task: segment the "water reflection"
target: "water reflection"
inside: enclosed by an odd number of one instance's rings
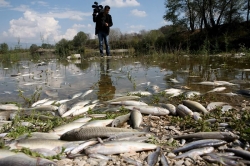
[[[114,96],[116,89],[111,78],[110,71],[110,59],[102,58],[100,62],[100,78],[98,82],[98,99],[101,100],[109,100],[114,98]]]

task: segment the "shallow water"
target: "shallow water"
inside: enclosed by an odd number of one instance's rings
[[[111,99],[120,95],[127,94],[128,92],[141,90],[151,92],[162,91],[168,88],[186,86],[190,88],[194,91],[198,91],[204,93],[216,87],[214,86],[196,84],[202,81],[226,81],[237,84],[233,86],[227,86],[223,93],[229,92],[233,92],[239,89],[245,89],[249,88],[250,62],[243,58],[207,57],[200,57],[192,58],[180,56],[170,58],[161,58],[146,56],[142,58],[121,57],[116,57],[108,58],[96,58],[84,59],[70,62],[60,61],[56,59],[46,60],[44,65],[40,66],[39,62],[35,62],[28,60],[23,60],[17,63],[0,63],[0,103],[11,102],[18,102],[23,103],[24,101],[19,95],[19,91],[23,91],[24,96],[29,97],[34,93],[36,89],[41,88],[41,94],[40,99],[49,98],[59,100],[70,98],[75,94],[79,93],[83,93],[90,89],[95,90],[84,98],[93,100],[98,99],[102,101]]]

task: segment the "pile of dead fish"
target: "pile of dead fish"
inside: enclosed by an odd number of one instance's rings
[[[82,94],[76,94],[70,100],[52,101],[48,99],[40,100],[33,104],[31,108],[21,108],[11,104],[4,104],[0,105],[0,124],[11,124],[11,119],[22,114],[31,115],[34,110],[39,112],[48,111],[56,116],[60,116],[64,118],[70,118],[79,115],[84,115],[83,117],[66,124],[54,128],[49,132],[36,132],[28,133],[14,140],[8,139],[8,132],[4,133],[0,133],[0,137],[5,141],[5,145],[9,149],[0,149],[0,165],[86,165],[148,165],[153,166],[158,164],[165,165],[208,165],[212,163],[219,165],[246,165],[250,164],[250,152],[245,149],[247,143],[243,143],[240,139],[236,131],[231,131],[224,127],[221,131],[211,132],[185,132],[180,131],[174,126],[167,126],[164,118],[168,116],[178,116],[183,117],[188,116],[198,121],[202,119],[202,115],[207,114],[212,110],[219,107],[224,112],[234,108],[225,102],[215,102],[208,104],[206,108],[198,102],[190,100],[183,100],[181,104],[177,105],[167,104],[161,103],[156,106],[151,106],[144,102],[140,101],[140,97],[134,95],[119,97],[109,101],[101,103],[97,100],[93,101],[89,100],[82,100],[73,104],[68,108],[67,103],[90,93],[91,91]],[[91,118],[106,117],[105,113],[109,111],[118,111],[121,109],[126,109],[131,111],[127,114],[119,116],[114,119],[96,120]],[[10,150],[26,148],[33,152],[40,154],[44,158],[36,157],[32,157],[21,152],[16,153]],[[88,110],[96,110],[102,110],[103,114],[88,114]],[[28,122],[20,122],[20,124],[29,127],[35,126],[37,124],[28,124]],[[60,159],[48,160],[47,158],[59,155]],[[157,134],[162,131],[163,133],[160,139]],[[51,104],[60,103],[59,107]],[[147,92],[140,92],[141,94],[148,95]],[[163,132],[172,131],[167,134]]]

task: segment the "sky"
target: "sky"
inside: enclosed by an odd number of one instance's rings
[[[53,45],[62,39],[72,40],[77,33],[81,31],[90,35],[90,38],[96,38],[95,34],[95,23],[93,23],[92,17],[94,0],[43,0],[39,1],[25,0],[0,0],[0,43],[6,43],[10,46],[20,43],[23,47],[28,47],[32,44],[40,45],[43,43],[51,44]],[[108,5],[111,7],[110,12],[113,22],[113,26],[110,28],[119,29],[123,34],[128,33],[139,33],[142,29],[147,31],[160,28],[168,23],[163,18],[165,11],[164,0],[98,0],[98,4],[103,6]]]

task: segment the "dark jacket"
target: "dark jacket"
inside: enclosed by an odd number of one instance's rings
[[[109,14],[106,15],[106,18],[104,18],[103,12],[101,12],[96,16],[97,15],[93,15],[93,22],[96,22],[95,33],[96,34],[98,34],[99,31],[102,31],[108,34],[109,34],[110,28],[113,24],[111,15]],[[108,26],[106,26],[103,24],[108,23]]]

